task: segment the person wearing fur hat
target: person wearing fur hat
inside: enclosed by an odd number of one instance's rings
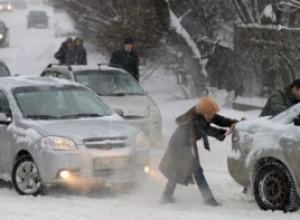
[[[184,114],[175,119],[178,126],[172,135],[170,139],[168,147],[160,163],[159,168],[160,170],[168,180],[160,202],[164,203],[170,203],[174,202],[173,195],[177,184],[187,185],[194,183],[193,176],[206,205],[216,206],[220,205],[215,199],[206,180],[201,166],[199,160],[198,151],[196,142],[202,138],[203,140],[205,149],[210,150],[207,136],[215,137],[218,141],[223,141],[225,138],[227,130],[222,128],[218,128],[210,125],[214,124],[220,127],[228,127],[232,129],[234,125],[238,120],[224,117],[218,114],[219,108],[215,101],[208,97],[202,97],[198,103]]]
[[[123,44],[123,48],[118,50],[115,50],[112,55],[109,65],[115,67],[121,68],[129,72],[138,82],[140,77],[139,72],[139,57],[137,52],[133,50],[133,45],[134,43],[132,38],[129,37],[124,39]]]
[[[86,48],[85,50],[83,39],[79,37],[74,38],[73,47],[72,47],[67,50],[66,57],[66,64],[71,65],[87,65],[87,61]]]

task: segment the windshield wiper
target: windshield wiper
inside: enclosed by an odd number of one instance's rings
[[[59,117],[50,115],[27,115],[26,118],[37,119],[45,119],[43,120],[52,119],[59,119]]]
[[[60,118],[64,119],[69,118],[75,118],[90,117],[102,117],[106,115],[95,114],[87,113],[81,113],[83,114],[68,115],[61,116]]]
[[[108,95],[112,96],[126,96],[128,94],[126,93],[115,93],[111,94]]]

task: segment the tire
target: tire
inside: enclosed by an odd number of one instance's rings
[[[282,163],[275,161],[271,161],[262,165],[259,170],[254,180],[253,186],[255,199],[259,207],[263,210],[281,210],[285,212],[291,212],[297,210],[299,206],[299,199],[294,181],[289,171]]]
[[[37,166],[30,155],[22,155],[16,162],[13,168],[12,175],[12,182],[15,189],[20,195],[31,195],[35,196],[43,193],[45,189],[43,185],[39,175]]]

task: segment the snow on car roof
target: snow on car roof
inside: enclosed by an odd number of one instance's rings
[[[34,77],[18,76],[16,77],[2,77],[0,81],[0,85],[1,87],[9,89],[17,87],[30,86],[36,86],[41,85],[50,86],[48,85],[55,86],[74,85],[79,86],[83,86],[79,84],[71,81],[62,79],[45,77]]]
[[[61,68],[68,69],[70,67],[71,67],[72,71],[90,70],[117,70],[117,71],[126,73],[126,71],[120,68],[113,67],[106,65],[108,64],[105,64],[101,65],[98,66],[96,65],[91,66],[85,65],[68,65],[70,66],[65,65],[52,65],[51,67],[57,68]]]

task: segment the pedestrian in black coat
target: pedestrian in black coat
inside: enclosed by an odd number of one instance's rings
[[[60,47],[58,51],[54,54],[54,56],[59,62],[59,64],[66,64],[66,56],[67,50],[73,46],[73,39],[69,37],[70,38],[68,38],[63,42],[62,42]]]
[[[187,186],[189,183],[193,183],[193,176],[202,195],[205,203],[212,206],[216,206],[220,204],[215,199],[207,183],[201,166],[199,160],[198,151],[196,142],[202,138],[203,138],[205,148],[209,151],[209,145],[207,136],[211,136],[221,141],[225,140],[226,129],[218,128],[210,125],[212,123],[222,127],[231,127],[239,121],[233,119],[229,119],[217,114],[219,109],[216,103],[211,99],[207,97],[203,97],[196,106],[193,107],[187,112],[176,119],[178,126],[170,139],[168,147],[163,157],[159,166],[160,170],[168,180],[167,184],[162,196],[162,203],[169,203],[173,202],[173,196],[177,183],[182,184]]]
[[[72,47],[67,50],[66,57],[66,64],[69,65],[87,65],[87,56],[86,51],[84,47],[83,39],[79,37],[76,37],[74,40],[73,47]]]
[[[139,72],[139,57],[137,52],[133,50],[133,39],[131,38],[125,38],[123,42],[123,48],[115,51],[113,53],[109,65],[115,67],[121,68],[129,72],[138,82],[140,77]]]

